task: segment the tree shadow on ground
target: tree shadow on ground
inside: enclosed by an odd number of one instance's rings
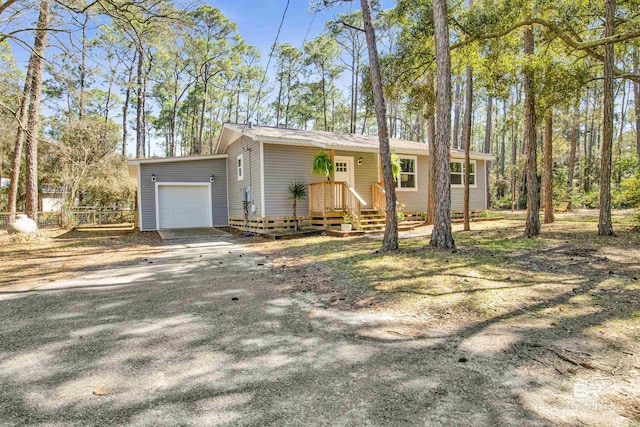
[[[464,325],[423,325],[419,336],[404,328],[409,321],[351,306],[327,308],[329,301],[300,297],[302,274],[332,274],[334,289],[353,286],[367,290],[365,281],[336,284],[346,273],[346,264],[339,262],[343,253],[370,252],[365,240],[330,244],[330,250],[314,240],[297,244],[300,252],[333,254],[336,247],[343,251],[330,261],[300,258],[294,267],[281,257],[293,255],[286,250],[266,256],[224,243],[172,247],[168,253],[117,268],[111,266],[42,290],[0,294],[0,417],[8,424],[121,424],[144,425],[169,424],[315,425],[342,424],[407,425],[423,424],[472,425],[544,425],[565,420],[548,408],[571,410],[572,396],[566,382],[557,384],[547,376],[530,375],[531,359],[523,356],[518,344],[559,345],[615,319],[627,319],[638,290],[630,287],[615,294],[615,300],[601,301],[603,312],[569,315],[543,327],[532,322],[549,310],[571,304],[571,300],[599,290],[606,280],[586,270],[577,275],[570,289],[526,303],[521,307]],[[530,396],[555,394],[561,399],[542,410]],[[387,307],[406,303],[402,292],[388,294]],[[499,343],[489,339],[502,326],[508,327]],[[96,387],[108,387],[109,395],[98,396],[91,394]],[[614,422],[620,421],[616,412],[599,414]],[[526,286],[545,286],[532,275]],[[506,251],[497,249],[482,256],[504,255]],[[434,253],[435,262],[453,254]],[[589,413],[581,419],[601,420]],[[480,266],[472,258],[468,260],[473,269]],[[467,309],[464,299],[456,305]],[[463,295],[485,292],[481,289]]]

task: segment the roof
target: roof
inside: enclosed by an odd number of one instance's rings
[[[195,161],[217,159],[225,159],[229,156],[225,154],[215,154],[213,155],[193,155],[187,156],[165,157],[143,158],[136,158],[128,160],[129,173],[132,178],[137,178],[139,165],[143,164],[166,163],[189,161]]]
[[[307,146],[315,146],[325,149],[350,150],[368,152],[379,152],[379,141],[377,136],[349,134],[325,131],[292,129],[266,126],[249,126],[225,123],[218,142],[217,152],[224,152],[228,146],[243,135],[248,136],[254,140],[263,142]],[[428,154],[429,150],[428,144],[400,139],[390,138],[390,145],[392,152],[412,154]],[[483,153],[471,152],[471,157],[478,159],[493,159],[492,155]],[[464,157],[464,150],[451,149],[451,157]]]

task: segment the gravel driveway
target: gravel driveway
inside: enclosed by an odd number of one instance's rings
[[[417,341],[400,339],[378,340],[355,333],[369,319],[346,313],[319,317],[312,298],[301,298],[282,292],[276,265],[224,237],[211,242],[172,245],[163,253],[136,263],[87,273],[83,277],[0,293],[0,425],[374,425],[457,424],[463,425],[548,424],[525,410],[503,384],[508,378],[493,379],[472,369],[442,346],[443,337],[425,337]],[[435,356],[452,361],[446,365],[433,363]]]

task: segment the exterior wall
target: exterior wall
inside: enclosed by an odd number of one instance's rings
[[[264,164],[266,217],[291,216],[292,212],[291,202],[288,198],[288,186],[290,182],[298,180],[308,184],[322,180],[324,178],[311,174],[312,157],[321,149],[313,147],[304,147],[264,143]],[[354,157],[355,179],[355,189],[367,203],[366,208],[372,208],[372,183],[378,182],[378,153],[372,153],[335,150],[335,156],[345,156]],[[399,203],[404,204],[403,211],[408,212],[421,212],[427,210],[428,196],[428,157],[424,155],[417,155],[417,179],[418,187],[417,191],[409,190],[400,190],[396,192]],[[485,209],[485,169],[483,160],[476,160],[477,179],[477,188],[470,188],[470,210]],[[463,204],[463,188],[451,188],[452,210],[462,210]],[[308,211],[308,200],[298,202],[298,215],[306,215]],[[357,166],[357,160],[363,156],[363,165]],[[228,162],[236,161],[230,154]],[[404,153],[398,152],[400,156]]]
[[[476,188],[470,188],[469,205],[469,210],[479,210],[486,209],[486,183],[485,160],[475,160],[476,164],[476,181],[477,185]],[[464,188],[451,188],[451,210],[462,210],[464,203]]]
[[[229,217],[244,217],[244,208],[242,200],[242,189],[251,185],[252,205],[255,205],[255,213],[251,211],[251,205],[249,208],[249,218],[261,216],[260,155],[260,143],[253,141],[248,137],[244,136],[229,145],[225,153],[228,155],[228,167]],[[244,179],[239,181],[237,175],[237,157],[243,153],[244,161]]]
[[[362,208],[367,209],[372,208],[372,183],[378,182],[378,153],[343,151],[335,150],[335,156],[354,157],[355,181],[355,190],[364,200],[368,204]],[[357,162],[360,157],[363,157],[362,165],[358,165]],[[308,162],[309,168],[311,167],[312,161],[312,157]],[[317,175],[315,181],[319,181],[318,176]]]
[[[212,220],[214,226],[228,225],[227,198],[227,159],[211,159],[207,160],[196,160],[146,164],[141,164],[139,172],[140,180],[139,196],[140,204],[139,208],[141,215],[140,230],[156,230],[156,205],[155,194],[156,183],[169,182],[180,182],[191,183],[196,182],[209,183],[211,175],[215,175],[215,182],[211,184],[212,198]],[[156,182],[150,181],[153,173],[156,177]]]
[[[421,212],[427,210],[428,198],[428,156],[424,155],[417,155],[417,190],[405,189],[396,189],[396,193],[399,204],[404,204],[403,211],[406,212]],[[397,151],[396,155],[402,156],[404,154]]]
[[[314,147],[304,147],[264,143],[263,148],[264,155],[265,201],[266,206],[265,217],[271,217],[292,216],[292,202],[288,198],[288,184],[293,181],[300,181],[307,184],[324,180],[321,176],[313,175],[311,169],[313,157],[321,149]],[[298,202],[297,213],[302,216],[308,215],[308,199]]]

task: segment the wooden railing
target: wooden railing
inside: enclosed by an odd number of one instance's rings
[[[323,181],[309,184],[309,216],[320,213],[324,216],[329,212],[339,212],[343,214],[348,213],[352,218],[352,222],[355,229],[359,230],[361,227],[361,212],[362,206],[368,205],[357,192],[345,182]]]
[[[373,208],[382,211],[386,211],[386,192],[382,184],[383,183],[372,183],[372,202]]]

